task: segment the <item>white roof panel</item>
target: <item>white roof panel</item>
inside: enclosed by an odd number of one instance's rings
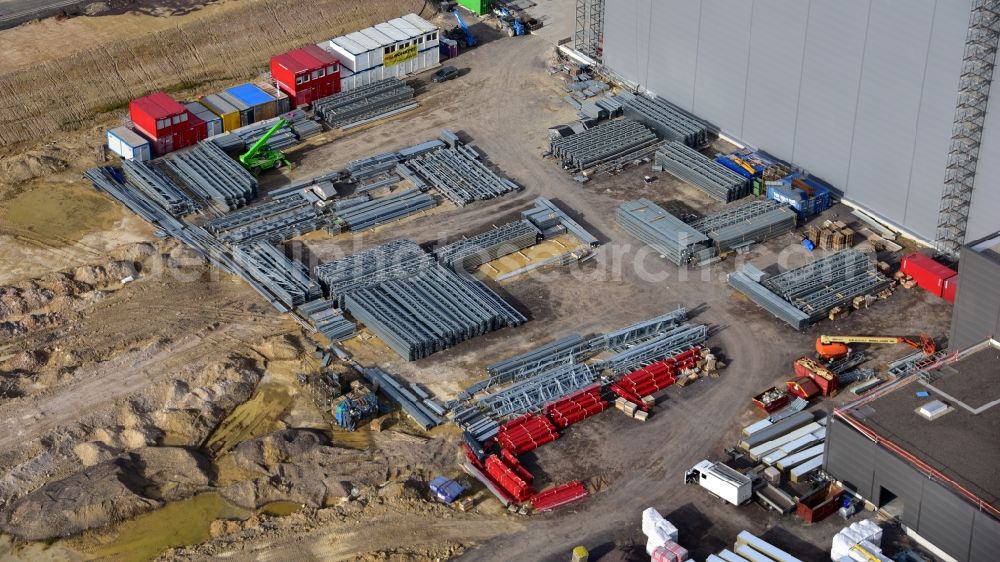
[[[366,49],[366,48],[350,38],[346,36],[342,36],[330,40],[330,42],[335,44],[345,51],[354,55],[361,54],[372,49]]]
[[[384,33],[373,27],[361,29],[358,33],[367,37],[379,47],[383,47],[393,45],[396,41]]]
[[[397,29],[402,33],[406,35],[408,39],[420,36],[424,33],[414,25],[401,18],[397,18],[388,21],[387,24]]]
[[[389,23],[375,24],[374,29],[384,34],[395,42],[406,41],[412,36],[403,30]]]
[[[412,13],[402,16],[402,19],[408,22],[424,33],[428,33],[437,30],[437,27],[428,21],[414,13]]]
[[[367,51],[378,49],[383,46],[380,42],[373,39],[360,31],[356,31],[346,35],[345,37],[355,42]]]

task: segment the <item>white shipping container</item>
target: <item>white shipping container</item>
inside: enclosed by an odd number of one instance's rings
[[[118,127],[107,131],[107,142],[110,150],[124,159],[129,160],[133,159],[143,161],[150,160],[152,157],[149,141],[137,133],[126,127]]]

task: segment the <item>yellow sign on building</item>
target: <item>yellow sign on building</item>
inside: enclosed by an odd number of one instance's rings
[[[415,44],[410,45],[410,46],[399,48],[392,52],[384,55],[383,60],[383,66],[388,67],[416,57],[418,53],[417,45]]]

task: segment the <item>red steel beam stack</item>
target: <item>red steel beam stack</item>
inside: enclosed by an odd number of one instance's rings
[[[533,483],[533,474],[529,471],[521,464],[516,456],[507,449],[501,449],[501,457],[504,463],[529,485]]]
[[[516,456],[532,450],[546,443],[556,440],[560,436],[555,427],[546,416],[538,414],[526,414],[501,426],[497,435],[497,440],[503,448],[509,449],[512,454]]]
[[[559,429],[564,429],[570,425],[607,409],[609,403],[601,398],[601,387],[598,383],[589,387],[560,399],[547,405],[545,409],[545,413]]]
[[[694,367],[700,357],[700,347],[694,347],[675,356],[655,363],[624,376],[610,386],[610,390],[619,396],[634,403],[645,412],[650,408],[642,402],[642,397],[650,395],[657,391],[665,389],[676,382],[678,376],[683,369]]]
[[[589,494],[580,480],[575,480],[567,483],[541,492],[531,497],[531,502],[535,511],[547,511],[586,497]]]
[[[494,454],[488,457],[485,463],[486,472],[490,479],[499,485],[517,501],[522,502],[526,500],[534,494],[534,492],[529,483],[519,476],[517,472],[509,466]]]

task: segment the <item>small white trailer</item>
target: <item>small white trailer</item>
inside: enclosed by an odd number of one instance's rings
[[[750,500],[752,495],[752,482],[750,478],[743,474],[722,463],[703,460],[697,464],[685,473],[685,484],[692,484],[696,483],[721,499],[734,505],[740,505]]]

